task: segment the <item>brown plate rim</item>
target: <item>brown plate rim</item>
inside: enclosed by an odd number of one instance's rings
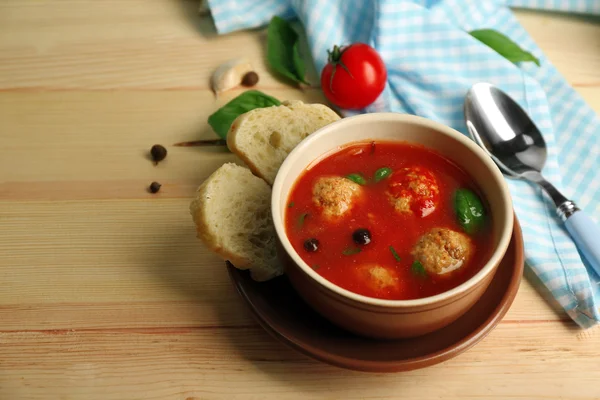
[[[276,339],[299,352],[309,357],[341,368],[366,372],[398,372],[414,370],[437,364],[457,356],[469,349],[486,337],[498,324],[507,313],[517,294],[524,268],[524,246],[520,224],[515,215],[513,234],[512,236],[515,256],[514,269],[507,290],[499,301],[497,305],[485,321],[469,334],[445,348],[423,356],[393,361],[383,361],[359,360],[333,354],[320,350],[309,344],[302,342],[275,329],[270,317],[259,312],[257,308],[246,294],[244,289],[234,275],[237,271],[233,266],[229,265],[228,270],[230,278],[236,290],[250,309],[253,315],[261,327]]]

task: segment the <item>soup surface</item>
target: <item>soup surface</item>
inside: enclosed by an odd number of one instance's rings
[[[400,142],[378,142],[356,142],[314,163],[298,179],[289,196],[285,219],[287,235],[296,251],[307,264],[332,283],[356,293],[372,297],[397,300],[423,298],[441,293],[459,285],[477,273],[490,257],[491,249],[490,223],[480,200],[479,191],[467,173],[439,154],[424,147]],[[472,215],[459,219],[461,205]]]

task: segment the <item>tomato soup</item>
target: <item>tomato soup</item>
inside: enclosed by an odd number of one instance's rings
[[[492,251],[489,217],[477,187],[467,173],[436,152],[421,146],[400,142],[377,142],[355,142],[313,163],[297,180],[289,196],[285,218],[286,231],[292,245],[301,258],[319,274],[336,285],[356,293],[370,297],[399,300],[423,298],[441,293],[459,285],[475,275],[487,261]]]

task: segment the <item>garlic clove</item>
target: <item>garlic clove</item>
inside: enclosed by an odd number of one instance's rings
[[[227,90],[234,88],[240,85],[243,77],[247,73],[253,71],[252,65],[250,63],[247,59],[234,59],[236,60],[231,60],[219,66],[212,75],[211,80],[211,88],[216,95]]]

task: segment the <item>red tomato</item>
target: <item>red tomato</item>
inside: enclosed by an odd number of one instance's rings
[[[346,109],[358,109],[363,108],[373,103],[382,92],[385,86],[387,78],[387,73],[384,62],[376,51],[371,47],[362,43],[356,43],[343,48],[334,45],[333,51],[328,51],[329,56],[328,61],[321,74],[321,86],[328,100],[340,107]]]

